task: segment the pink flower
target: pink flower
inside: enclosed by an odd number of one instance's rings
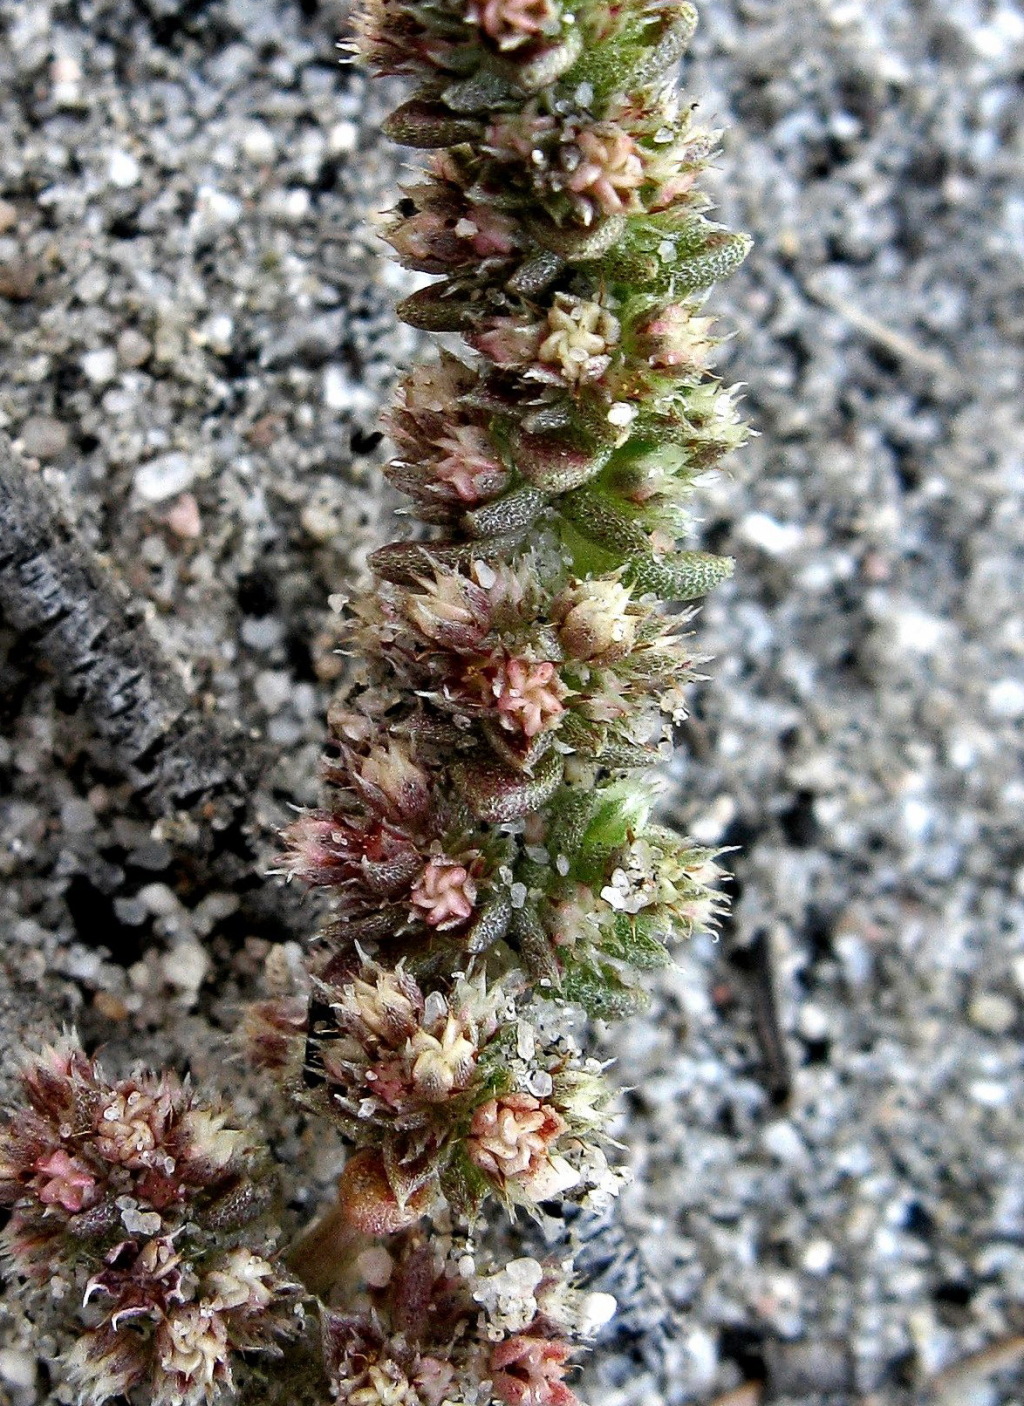
[[[483,695],[483,701],[496,706],[503,727],[510,731],[519,731],[527,739],[531,739],[546,729],[564,710],[562,701],[567,692],[558,675],[556,665],[550,661],[532,662],[504,654],[477,672],[475,680]]]
[[[469,240],[475,254],[480,258],[495,257],[508,257],[519,245],[517,226],[508,216],[487,205],[470,205],[465,215],[456,227],[455,232],[461,238]]]
[[[523,316],[514,317],[492,318],[480,331],[467,334],[466,339],[474,349],[503,369],[523,369],[536,361],[540,350],[544,330],[542,326]]]
[[[410,901],[428,925],[442,931],[458,926],[472,916],[476,899],[476,888],[468,869],[453,860],[440,856],[432,859],[423,871],[412,890]]]
[[[634,141],[627,133],[612,127],[608,130],[583,130],[574,143],[581,154],[581,161],[569,177],[568,187],[574,194],[591,197],[604,215],[618,214],[627,208],[629,194],[642,185],[645,177],[642,159]]]
[[[634,330],[636,351],[656,370],[675,370],[686,375],[703,370],[714,342],[710,335],[713,319],[694,315],[693,309],[685,304],[670,304],[654,312]]]
[[[531,161],[535,152],[541,149],[553,139],[557,129],[556,119],[547,114],[540,114],[534,104],[520,114],[505,114],[497,117],[487,130],[485,138],[485,149],[501,161],[514,162]]]
[[[302,816],[284,832],[289,847],[283,861],[287,872],[315,886],[337,888],[348,894],[350,907],[363,905],[406,889],[423,863],[412,841],[401,831],[385,822],[360,824],[345,816],[314,812]]]
[[[528,1094],[510,1093],[488,1100],[476,1110],[472,1122],[467,1147],[471,1159],[481,1170],[498,1181],[512,1180],[528,1183],[547,1161],[552,1146],[567,1128],[567,1124],[555,1108]]]
[[[502,51],[514,50],[538,34],[550,34],[557,31],[559,18],[558,10],[551,0],[486,0],[483,5],[473,7],[469,14]]]
[[[481,427],[460,424],[438,441],[436,446],[445,453],[438,461],[436,473],[438,481],[451,486],[463,503],[474,505],[500,491],[508,476],[492,445],[490,438]]]
[[[526,1334],[517,1334],[496,1345],[491,1352],[490,1366],[493,1376],[493,1389],[498,1398],[509,1406],[580,1406],[578,1398],[565,1384],[563,1379],[571,1350],[568,1344]]]
[[[38,1198],[45,1205],[60,1205],[67,1211],[76,1213],[93,1204],[100,1198],[95,1177],[81,1161],[59,1149],[34,1162],[37,1175]]]

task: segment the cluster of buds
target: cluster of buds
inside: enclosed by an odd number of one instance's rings
[[[414,1232],[403,1233],[389,1248],[366,1251],[359,1261],[360,1282],[346,1311],[326,1311],[323,1316],[323,1339],[333,1394],[345,1406],[438,1406],[455,1402],[468,1406],[581,1406],[565,1379],[572,1367],[573,1339],[586,1341],[607,1318],[615,1303],[607,1295],[581,1293],[569,1283],[570,1266],[543,1265],[532,1259],[518,1259],[493,1273],[468,1246]]]
[[[607,1098],[596,1063],[584,1061],[568,1038],[541,1040],[516,1001],[521,981],[505,980],[489,987],[483,974],[456,977],[446,996],[436,989],[427,994],[400,964],[395,970],[368,962],[341,982],[315,982],[316,1005],[306,1039],[307,1078],[302,1103],[333,1121],[358,1150],[342,1177],[342,1193],[351,1223],[367,1233],[391,1232],[411,1223],[445,1199],[458,1214],[473,1219],[488,1192],[509,1203],[532,1207],[571,1191],[580,1196],[618,1185],[594,1139]]]
[[[279,1352],[279,1341],[296,1333],[295,1286],[275,1263],[265,1213],[274,1191],[268,1154],[222,1107],[203,1103],[173,1075],[139,1075],[113,1082],[68,1038],[27,1063],[20,1074],[25,1103],[0,1134],[0,1203],[12,1208],[2,1243],[16,1271],[40,1286],[58,1277],[78,1299],[91,1325],[80,1335],[66,1365],[82,1399],[94,1405],[144,1386],[157,1406],[202,1406],[233,1385],[233,1362],[241,1351]]]

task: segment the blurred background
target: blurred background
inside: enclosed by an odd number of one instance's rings
[[[713,191],[724,221],[755,236],[750,260],[712,299],[732,337],[719,358],[759,436],[702,492],[694,543],[736,556],[738,570],[696,619],[709,680],[696,689],[668,802],[671,818],[704,842],[732,847],[734,909],[718,940],[697,939],[655,983],[652,1014],[603,1037],[626,1097],[618,1133],[637,1177],[595,1252],[626,1301],[619,1332],[589,1368],[591,1406],[674,1405],[731,1401],[1009,1406],[1021,1398],[1021,1369],[969,1356],[1024,1331],[1024,1176],[1021,1113],[1024,1012],[1024,623],[1020,614],[1024,355],[1024,13],[1015,5],[964,0],[707,0],[684,80],[707,122],[726,129]],[[0,0],[0,428],[88,541],[120,570],[202,711],[241,718],[272,750],[258,802],[268,821],[314,799],[323,712],[339,670],[335,608],[388,528],[375,417],[398,367],[417,355],[417,338],[391,312],[408,278],[385,261],[371,215],[391,203],[406,157],[382,148],[376,129],[395,91],[337,63],[347,6],[325,0]],[[68,689],[0,619],[0,1012],[5,1050],[72,1019],[114,1064],[140,1055],[224,1084],[223,1041],[243,1000],[261,989],[278,932],[249,920],[231,893],[205,887],[183,848],[146,813]],[[61,1397],[44,1365],[54,1352],[15,1297],[0,1310],[0,1390],[17,1406]],[[293,1170],[290,1210],[308,1218],[343,1157],[291,1117],[275,1147]],[[254,1112],[265,1095],[234,1069],[233,1091]]]

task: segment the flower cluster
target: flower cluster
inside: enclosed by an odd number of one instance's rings
[[[574,1348],[570,1339],[591,1337],[615,1305],[606,1295],[582,1293],[569,1285],[565,1266],[544,1266],[532,1259],[517,1259],[494,1273],[469,1247],[407,1231],[388,1250],[374,1249],[360,1257],[361,1291],[351,1309],[323,1314],[323,1338],[333,1393],[342,1406],[384,1406],[393,1402],[409,1406],[436,1406],[456,1402],[464,1406],[581,1406],[565,1380]]]
[[[0,1203],[12,1208],[2,1245],[16,1271],[40,1285],[58,1275],[70,1280],[92,1325],[80,1335],[67,1365],[83,1400],[96,1404],[144,1385],[159,1406],[199,1406],[233,1384],[232,1359],[242,1350],[278,1351],[278,1340],[295,1333],[294,1286],[274,1262],[272,1241],[262,1221],[274,1189],[267,1152],[220,1107],[200,1102],[188,1087],[170,1075],[141,1075],[111,1082],[70,1038],[25,1064],[21,1078],[26,1104],[0,1133]]]
[[[357,1149],[341,1181],[351,1221],[369,1233],[392,1232],[437,1209],[442,1197],[463,1218],[474,1219],[486,1194],[495,1193],[508,1204],[533,1207],[571,1191],[578,1196],[617,1190],[617,1182],[594,1139],[607,1098],[596,1062],[583,1060],[569,1036],[542,1036],[516,1002],[516,983],[501,982],[489,987],[483,974],[456,977],[446,995],[436,988],[427,995],[401,964],[394,970],[368,962],[342,982],[316,981],[316,1007],[305,1042],[310,1086],[301,1097],[307,1106],[333,1120]]]

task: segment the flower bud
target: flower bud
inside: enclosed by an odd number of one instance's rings
[[[629,653],[636,640],[637,613],[630,613],[631,590],[616,579],[599,578],[584,581],[573,582],[562,591],[551,605],[552,618],[559,624],[559,640],[569,658],[609,664]]]
[[[435,856],[429,861],[410,893],[410,903],[428,925],[440,931],[445,931],[459,926],[473,916],[477,895],[476,887],[468,869],[457,861],[443,856]]]
[[[548,313],[547,323],[537,354],[538,361],[554,367],[563,381],[572,387],[599,379],[610,364],[612,352],[620,340],[621,331],[619,322],[601,303],[560,293]]]
[[[406,592],[401,596],[399,604],[406,617],[425,638],[445,648],[461,652],[475,649],[491,629],[491,605],[487,592],[471,580],[454,572],[439,570],[433,578],[418,578],[420,593]]]
[[[371,965],[364,969],[372,980],[360,975],[343,987],[339,996],[332,1003],[332,1007],[342,1026],[363,1042],[379,1041],[391,1048],[397,1048],[418,1029],[423,1010],[423,997],[417,984],[400,966],[393,971]]]
[[[376,1151],[366,1149],[353,1154],[346,1164],[338,1185],[338,1195],[347,1219],[354,1229],[372,1236],[393,1234],[415,1224],[429,1209],[436,1195],[436,1186],[432,1180],[401,1202],[392,1188],[382,1158]]]
[[[477,1046],[457,1019],[449,1015],[439,1036],[424,1030],[417,1031],[412,1040],[413,1063],[412,1076],[417,1092],[429,1102],[441,1102],[454,1090],[465,1088],[471,1079],[476,1064]]]
[[[408,824],[422,819],[429,810],[431,797],[427,772],[415,763],[407,747],[401,742],[390,740],[384,744],[371,747],[369,756],[352,759],[350,774],[353,785],[374,810],[396,824]]]
[[[714,319],[694,315],[692,307],[686,304],[670,304],[651,314],[633,329],[635,351],[652,369],[670,371],[683,375],[695,374],[706,369],[710,352],[716,343],[709,333]]]
[[[584,223],[589,223],[595,212],[607,216],[633,208],[636,202],[634,194],[644,181],[644,168],[639,149],[630,134],[611,123],[604,123],[594,128],[581,131],[573,144],[580,157],[567,180],[568,189],[579,197]]]
[[[514,1335],[497,1344],[491,1351],[490,1360],[494,1395],[506,1406],[581,1406],[578,1397],[563,1383],[571,1350],[567,1343],[531,1333]]]
[[[546,1196],[553,1193],[549,1183],[550,1155],[557,1140],[567,1129],[566,1122],[555,1108],[528,1094],[508,1093],[486,1101],[475,1111],[466,1145],[470,1158],[480,1170],[502,1187],[509,1183],[518,1184],[530,1195],[533,1187]],[[568,1182],[556,1175],[563,1187],[574,1183],[577,1176],[568,1169]]]
[[[469,7],[468,17],[477,24],[502,52],[514,51],[539,36],[557,34],[560,27],[560,12],[553,0],[484,0],[483,4],[475,3]]]
[[[544,324],[539,324],[524,316],[492,318],[467,335],[467,340],[473,348],[502,369],[524,369],[536,362],[545,334]]]

